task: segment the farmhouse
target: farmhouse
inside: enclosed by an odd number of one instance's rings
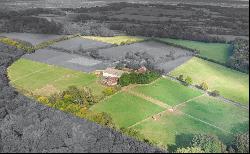
[[[114,86],[118,84],[118,82],[119,78],[123,75],[122,74],[126,73],[126,71],[120,70],[113,68],[108,68],[102,72],[102,80],[103,84],[110,86]]]

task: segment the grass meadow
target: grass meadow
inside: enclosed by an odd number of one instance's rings
[[[180,66],[174,70],[170,73],[171,76],[178,77],[179,75],[190,76],[193,80],[195,84],[199,84],[203,82],[207,82],[210,90],[216,90],[220,91],[220,94],[225,97],[234,101],[240,102],[244,105],[249,105],[249,75],[233,70],[217,64],[194,57],[186,63]]]
[[[38,95],[47,96],[52,94],[57,93],[66,89],[70,86],[78,86],[76,87],[86,86],[92,89],[93,93],[98,97],[101,97],[104,87],[96,81],[98,81],[98,79],[94,74],[90,74],[82,72],[72,70],[61,67],[54,66],[46,64],[25,59],[20,59],[8,68],[8,75],[12,85],[18,89],[28,91],[34,94]]]
[[[195,41],[186,40],[172,39],[166,38],[162,38],[161,41],[178,45],[189,48],[195,50],[199,51],[200,56],[215,60],[216,61],[223,63],[226,63],[231,53],[231,48],[230,44],[222,43],[207,43]]]

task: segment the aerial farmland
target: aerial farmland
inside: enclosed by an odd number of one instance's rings
[[[53,2],[46,3],[56,8],[34,8],[24,9],[32,4],[20,1],[19,17],[13,10],[9,12],[14,18],[9,19],[7,14],[0,15],[0,87],[0,152],[94,152],[129,152],[212,153],[246,153],[248,149],[246,143],[249,138],[249,41],[244,34],[248,33],[245,16],[245,3],[241,2],[241,7],[225,7],[228,3],[222,1],[220,6],[214,6],[207,2],[203,5],[196,2],[173,5],[171,0],[165,3],[161,1],[156,4],[133,1],[134,3],[119,2],[114,3],[81,1],[78,5],[89,4],[85,7],[78,7],[74,4]],[[229,16],[237,22],[227,26]],[[6,1],[5,5],[9,5],[9,9],[16,5]],[[228,40],[222,36],[233,36]],[[236,19],[238,13],[243,17]],[[12,27],[13,22],[20,23]],[[201,20],[208,17],[209,21]],[[219,8],[225,9],[224,13]],[[232,2],[230,6],[236,5]],[[198,24],[193,24],[189,20]]]

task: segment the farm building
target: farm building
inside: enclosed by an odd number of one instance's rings
[[[114,86],[118,84],[118,82],[119,78],[123,75],[122,74],[126,73],[126,71],[120,70],[113,68],[108,68],[102,72],[102,78],[103,76],[102,80],[103,84],[110,86]]]

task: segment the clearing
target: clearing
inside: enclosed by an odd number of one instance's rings
[[[231,46],[230,44],[222,43],[206,43],[202,42],[185,40],[175,39],[163,38],[158,39],[164,42],[170,43],[181,46],[189,48],[195,50],[199,51],[201,56],[204,57],[223,63],[226,63],[231,53]]]
[[[244,73],[239,72],[211,62],[203,60],[199,58],[194,57],[186,63],[177,68],[169,74],[172,76],[177,77],[180,75],[189,76],[193,79],[193,80],[195,84],[199,84],[203,82],[207,82],[210,90],[216,90],[220,91],[220,94],[224,97],[243,104],[248,106],[249,104],[249,75]]]

